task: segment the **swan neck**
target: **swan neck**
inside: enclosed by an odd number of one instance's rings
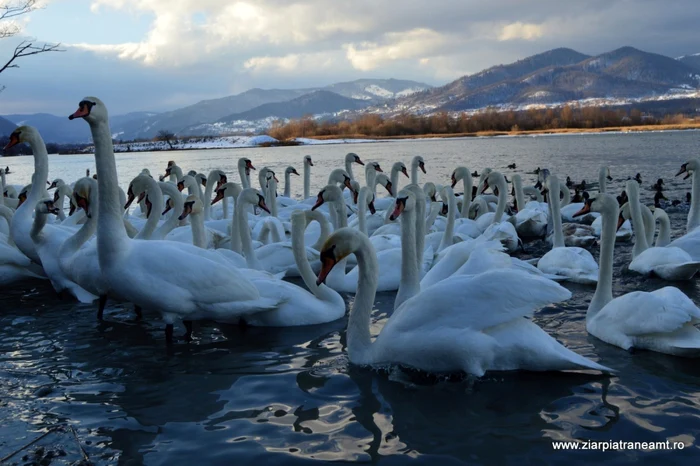
[[[521,177],[518,175],[513,175],[513,184],[515,188],[515,193],[517,205],[517,210],[520,211],[524,209],[525,205],[525,198],[523,190],[522,181]]]
[[[320,234],[318,240],[312,247],[318,251],[320,251],[327,239],[330,234],[330,227],[329,223],[327,219],[321,212],[317,211],[307,211],[307,217],[318,222],[320,226]]]
[[[419,184],[418,179],[419,175],[418,174],[418,164],[414,162],[411,167],[411,183],[418,184]]]
[[[90,123],[91,130],[95,147],[95,154],[96,170],[98,174],[98,206],[99,212],[97,232],[97,239],[98,257],[101,268],[105,269],[118,260],[127,245],[128,238],[123,218],[123,206],[119,203],[120,192],[109,124],[105,121]]]
[[[391,171],[390,176],[391,185],[394,192],[398,192],[398,183],[399,177],[400,167],[396,166],[393,166]]]
[[[148,186],[146,190],[146,195],[151,203],[152,205],[150,214],[144,226],[134,239],[151,239],[158,225],[162,212],[164,209],[164,202],[162,193],[158,184],[155,180],[148,178]]]
[[[183,209],[184,203],[182,196],[173,183],[159,183],[162,192],[168,196],[172,205],[170,215],[162,225],[156,229],[152,235],[152,239],[164,239],[166,235],[179,225],[179,216]]]
[[[236,207],[236,214],[241,244],[244,256],[245,256],[248,267],[252,269],[261,270],[261,268],[253,249],[251,233],[247,220],[246,204],[244,196],[239,196]]]
[[[374,303],[378,282],[378,262],[373,246],[367,237],[358,233],[360,237],[360,246],[355,252],[358,265],[358,283],[354,303],[348,319],[347,338],[348,357],[354,363],[362,364],[370,361],[370,353],[372,345],[370,331],[370,316]],[[341,261],[337,266],[343,265],[345,261]]]
[[[304,167],[304,188],[303,197],[304,199],[308,199],[310,195],[310,180],[311,168],[309,164],[305,162]]]
[[[410,209],[402,213],[401,228],[401,253],[402,257],[401,268],[401,277],[399,287],[398,294],[402,296],[402,301],[416,295],[420,290],[419,262],[418,257],[422,255],[423,250],[417,250],[416,225],[416,209]]]
[[[291,172],[285,171],[285,181],[284,196],[288,198],[290,197],[291,189]]]
[[[439,252],[451,245],[453,241],[456,211],[456,201],[453,190],[448,187],[445,190],[447,194],[448,207],[447,222],[439,248]],[[500,204],[500,188],[499,190],[499,206]]]
[[[642,216],[638,192],[636,188],[632,189],[628,189],[629,205],[633,225],[635,240],[632,255],[636,257],[648,248],[644,222]],[[636,180],[631,182],[636,183]]]
[[[466,175],[462,177],[463,187],[463,194],[462,203],[461,218],[469,218],[469,211],[471,203],[473,184],[472,178],[470,174],[467,169]]]
[[[607,171],[605,167],[601,167],[599,171],[599,192],[602,193],[606,193],[606,187],[607,179],[606,174],[607,176]]]
[[[346,158],[345,163],[345,169],[350,179],[353,180],[355,179],[354,176],[352,168],[352,161]]]
[[[692,180],[691,204],[687,222],[687,231],[688,233],[695,229],[700,223],[700,201],[697,199],[700,195],[700,176],[698,175],[698,171],[693,171]]]
[[[42,231],[46,224],[47,220],[48,214],[44,213],[36,213],[32,225],[30,232],[30,236],[35,243],[40,241],[42,235]]]
[[[667,214],[661,210],[657,210],[655,213],[656,220],[657,218],[659,222],[659,233],[655,245],[658,247],[664,247],[671,243],[670,234],[670,220]]]
[[[601,242],[599,262],[599,274],[598,281],[594,295],[589,305],[587,313],[587,320],[593,317],[609,302],[613,300],[612,289],[612,277],[613,269],[614,249],[616,237],[616,229],[619,210],[616,205],[607,205],[601,213],[602,219],[602,225]]]
[[[34,155],[34,174],[31,189],[23,204],[16,210],[15,217],[25,217],[30,218],[34,209],[39,201],[47,196],[46,185],[49,168],[48,155],[45,144],[40,134],[36,133],[32,133],[28,140],[30,146]]]
[[[207,244],[203,217],[202,213],[194,213],[190,215],[191,219],[192,236],[193,244],[198,247],[205,249],[207,248]]]
[[[358,200],[358,212],[357,216],[358,220],[358,224],[359,230],[364,234],[368,236],[366,215],[369,191],[366,189],[361,189]]]
[[[205,189],[204,197],[203,201],[204,207],[204,220],[211,220],[211,205],[212,193],[215,186],[217,175],[216,171],[211,171],[207,178],[207,183]]]
[[[549,205],[551,205],[553,226],[554,231],[553,248],[565,247],[565,244],[562,227],[562,218],[560,210],[559,187],[558,180],[554,180],[550,179],[550,188]],[[552,193],[556,193],[553,196]]]
[[[497,208],[494,216],[493,223],[501,223],[503,215],[505,210],[507,198],[507,186],[505,182],[504,178],[500,177],[497,184],[498,192],[498,199]]]

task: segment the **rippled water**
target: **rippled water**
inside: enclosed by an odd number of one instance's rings
[[[37,446],[62,455],[53,464],[78,460],[82,456],[77,439],[91,461],[103,464],[297,464],[333,459],[349,462],[473,464],[588,464],[597,460],[613,463],[688,464],[699,455],[696,438],[700,432],[700,367],[696,361],[649,353],[629,354],[587,335],[583,318],[594,288],[565,284],[574,294],[570,301],[538,311],[535,321],[571,349],[620,371],[615,377],[574,374],[493,373],[478,381],[428,380],[400,371],[379,373],[350,365],[345,355],[345,319],[325,325],[284,329],[239,328],[208,324],[195,325],[196,341],[166,350],[160,317],[147,311],[143,321],[135,321],[129,305],[108,306],[103,323],[95,320],[94,306],[59,300],[47,282],[30,281],[0,292],[0,459],[55,426],[73,426],[76,432],[60,428],[8,460],[20,464],[30,462]],[[424,155],[428,172],[421,181],[448,182],[451,170],[459,164],[480,172],[487,165],[509,174],[546,166],[563,178],[596,180],[599,165],[608,164],[615,179],[611,189],[617,194],[628,177],[640,172],[644,180],[643,199],[650,203],[653,192],[648,189],[658,176],[666,179],[668,198],[682,198],[691,182],[672,178],[680,164],[699,154],[700,140],[697,132],[654,133],[411,141],[369,144],[117,155],[122,187],[145,166],[159,174],[171,158],[186,170],[221,168],[234,176],[237,159],[245,154],[258,168],[267,165],[281,173],[288,163],[300,168],[303,155],[311,154],[314,160],[313,189],[322,186],[329,170],[340,165],[345,152],[355,152],[365,160],[378,160],[386,171],[395,160],[409,161],[415,155]],[[673,452],[552,451],[551,440],[685,441],[686,449]],[[615,293],[662,288],[666,283],[633,275],[623,269],[630,259],[631,242],[616,245]],[[92,156],[51,156],[50,176],[72,181],[94,166]],[[377,295],[373,333],[378,333],[392,312],[394,293]],[[4,159],[14,172],[7,180],[15,185],[30,181],[32,158]],[[684,212],[670,212],[675,235],[680,235],[685,223]],[[538,242],[527,244],[526,257],[542,255],[546,249]],[[700,302],[696,280],[681,286],[696,302]],[[301,191],[301,179],[295,179],[294,193]],[[514,161],[518,170],[504,168]]]

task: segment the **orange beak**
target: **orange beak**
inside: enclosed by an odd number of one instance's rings
[[[311,210],[313,210],[312,211],[323,205],[324,201],[323,196],[323,192],[320,192],[318,195],[316,203],[314,205]]]
[[[390,216],[390,220],[393,221],[397,219],[403,211],[405,209],[406,199],[407,198],[398,198],[395,203],[395,207],[391,215]]]
[[[584,207],[574,214],[573,215],[572,217],[576,217],[581,216],[590,212],[590,205],[587,201],[584,205]]]
[[[321,260],[322,266],[317,279],[316,284],[319,285],[325,283],[326,278],[338,261],[331,254],[327,254],[321,253]]]
[[[68,117],[70,121],[71,120],[78,118],[83,118],[89,115],[90,114],[90,110],[88,106],[88,105],[81,104],[78,109],[72,114]]]
[[[20,143],[19,135],[15,133],[12,133],[10,137],[10,141],[8,143],[4,148],[4,150],[7,150],[16,145]]]

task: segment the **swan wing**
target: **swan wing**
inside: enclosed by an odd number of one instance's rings
[[[424,325],[426,329],[438,327],[468,328],[478,330],[483,330],[520,318],[531,315],[535,310],[549,304],[569,299],[572,295],[567,289],[548,279],[517,270],[507,269],[489,271],[473,276],[460,275],[451,277],[430,287],[402,304],[385,326],[397,331],[410,330]]]
[[[670,333],[678,330],[686,324],[700,321],[700,309],[683,293],[678,289],[670,286],[651,292],[636,291],[619,297],[610,302],[594,317],[598,328],[614,328],[616,332],[630,336]]]

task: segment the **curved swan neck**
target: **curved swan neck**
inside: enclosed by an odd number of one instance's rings
[[[48,216],[50,214],[36,212],[34,218],[30,232],[30,236],[35,243],[40,241],[43,234],[42,232],[47,222]]]
[[[311,167],[305,159],[304,168],[304,186],[303,197],[304,199],[308,199],[310,195],[310,183]]]
[[[507,187],[504,176],[499,176],[497,181],[498,195],[498,199],[497,208],[493,219],[493,223],[501,223],[502,219],[505,210],[507,199]]]
[[[654,218],[659,221],[659,233],[656,242],[655,246],[660,247],[664,247],[671,243],[670,234],[670,220],[668,216],[664,210],[657,208],[654,212]]]
[[[353,174],[352,165],[353,161],[346,157],[345,162],[345,170],[347,173],[350,179],[353,180],[355,179]]]
[[[361,364],[369,361],[372,342],[370,334],[370,317],[376,294],[378,282],[378,263],[374,247],[366,236],[356,231],[360,244],[355,251],[358,265],[358,285],[353,306],[348,319],[347,338],[348,355],[350,360],[355,363]]]
[[[522,180],[521,176],[516,174],[517,175],[513,175],[512,180],[515,190],[515,194],[517,205],[517,210],[520,211],[524,209],[525,205],[525,199],[523,189]]]
[[[548,180],[550,196],[549,197],[549,203],[552,213],[553,229],[554,233],[553,244],[553,248],[565,247],[565,244],[562,227],[562,219],[560,211],[559,188],[559,182],[557,177],[551,174]],[[557,193],[553,195],[552,193]]]
[[[562,207],[570,204],[571,200],[571,194],[569,188],[564,184],[560,184],[560,191],[563,196],[563,197],[560,203],[560,207]]]
[[[587,320],[593,317],[609,302],[613,300],[612,288],[613,259],[616,236],[616,229],[619,212],[616,200],[609,196],[610,197],[610,198],[601,211],[602,223],[601,244],[599,262],[599,274],[598,281],[594,295],[589,305],[587,312]],[[609,195],[604,194],[600,194],[604,197]]]
[[[167,183],[159,182],[158,184],[162,193],[168,196],[172,205],[171,210],[171,214],[160,227],[159,226],[151,236],[152,239],[164,239],[166,235],[179,225],[179,216],[183,209],[184,203],[182,196],[176,186],[171,183]],[[160,217],[159,213],[156,217]]]
[[[95,152],[96,170],[98,174],[98,206],[99,212],[97,234],[98,257],[101,268],[106,268],[115,263],[127,246],[128,238],[123,218],[123,205],[119,205],[119,189],[117,173],[110,128],[107,121],[89,122],[95,146]]]
[[[34,158],[34,174],[31,189],[24,202],[15,212],[15,217],[18,221],[20,217],[30,219],[37,203],[43,198],[47,196],[46,188],[49,168],[48,157],[48,153],[42,137],[36,130],[29,134],[27,141],[31,147]]]
[[[456,208],[456,201],[453,190],[449,186],[442,189],[445,194],[448,206],[447,222],[439,248],[439,251],[441,251],[453,243]]]
[[[441,208],[441,203],[435,202],[431,202],[430,206],[430,210],[426,219],[425,224],[425,231],[428,231],[432,227],[440,212]]]
[[[321,212],[317,211],[313,211],[307,210],[306,215],[307,223],[313,220],[317,221],[320,226],[320,234],[318,239],[316,243],[311,247],[316,250],[320,251],[327,239],[330,234],[330,227],[329,223],[327,219]]]
[[[153,233],[157,227],[163,210],[164,210],[164,203],[163,196],[158,183],[160,183],[149,177],[144,177],[146,184],[147,182],[146,196],[151,204],[151,211],[144,226],[135,237],[135,239],[151,239]]]
[[[638,185],[636,181],[633,180],[627,183],[627,192],[629,200],[629,204],[635,237],[635,241],[632,253],[633,257],[636,257],[648,248],[644,222],[643,221],[639,199]]]

